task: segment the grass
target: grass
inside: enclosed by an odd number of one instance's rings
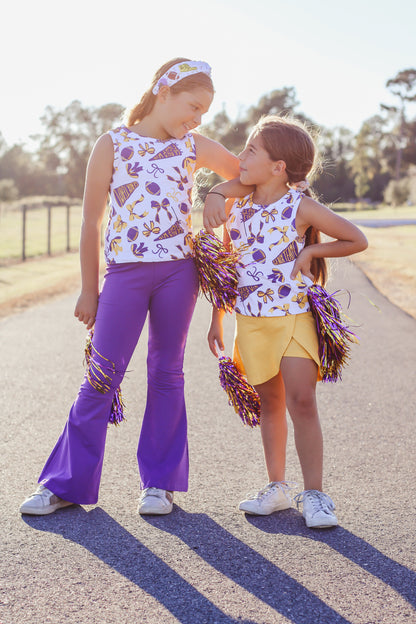
[[[22,237],[23,221],[22,212],[19,208],[9,209],[2,207],[0,214],[0,229],[2,240],[0,251],[0,264],[6,264],[12,262],[20,261],[22,257]],[[25,251],[27,259],[48,253],[48,210],[41,206],[27,210],[26,215],[26,244]],[[52,206],[51,211],[51,224],[50,247],[51,254],[63,253],[67,248],[67,215],[66,206]],[[74,205],[70,207],[69,232],[70,249],[76,249],[78,245],[81,217],[81,205]]]
[[[345,217],[345,218],[361,220],[368,219],[380,220],[387,219],[409,219],[411,218],[416,219],[416,206],[403,206],[395,208],[391,206],[386,206],[382,205],[374,209],[359,209],[361,210],[348,209],[340,211],[341,216]],[[337,213],[337,203],[331,208]]]
[[[364,252],[352,257],[353,261],[361,268],[377,288],[394,303],[416,318],[416,251],[415,240],[416,226],[397,226],[389,228],[362,228],[369,241],[369,248]],[[54,295],[78,289],[80,285],[79,260],[77,252],[35,259],[0,267],[0,316],[5,316],[17,310],[27,307]],[[342,213],[348,218],[378,218],[416,218],[416,207],[398,209],[388,209],[372,210],[366,215],[365,211],[355,211]],[[194,220],[195,232],[202,226],[202,215],[196,212]],[[80,236],[77,230],[76,239]]]
[[[373,228],[365,227],[361,228],[367,237],[369,245],[366,251],[353,257],[354,262],[362,269],[379,291],[395,304],[412,316],[416,319],[416,247],[415,242],[416,226],[397,226],[389,228]]]

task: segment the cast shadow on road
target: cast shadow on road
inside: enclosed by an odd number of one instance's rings
[[[364,540],[339,526],[333,529],[310,530],[305,525],[299,513],[294,509],[290,509],[284,512],[279,512],[279,520],[276,519],[276,514],[264,517],[246,515],[247,521],[258,530],[269,534],[297,536],[324,543],[392,588],[414,607],[416,607],[416,573],[403,565],[386,556]]]
[[[183,624],[206,624],[213,622],[220,624],[256,624],[253,620],[234,619],[221,610],[98,506],[89,512],[78,506],[62,510],[53,515],[40,517],[22,516],[25,522],[34,529],[58,534],[66,539],[81,545],[99,559],[152,596],[167,609]],[[319,616],[319,624],[351,624],[347,620],[282,570],[227,531],[205,513],[187,513],[175,505],[174,510],[169,516],[141,517],[151,526],[176,536],[216,570],[284,616],[294,624],[310,624],[311,611]]]
[[[48,516],[22,516],[23,520],[34,529],[57,534],[72,542],[79,544],[103,562],[153,597],[174,615],[181,624],[205,624],[211,622],[222,624],[257,624],[253,621],[232,618],[218,608],[194,587],[185,580],[103,510],[97,507],[88,512],[77,505]]]

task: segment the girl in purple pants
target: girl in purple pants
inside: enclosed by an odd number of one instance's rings
[[[208,63],[179,58],[168,62],[157,71],[150,87],[137,106],[129,112],[126,123],[100,137],[94,147],[87,168],[80,247],[82,287],[74,315],[90,329],[94,327],[91,358],[86,376],[70,412],[65,427],[39,477],[39,487],[20,507],[21,513],[43,515],[72,504],[92,504],[97,503],[108,422],[115,392],[121,382],[149,313],[148,374],[147,400],[138,448],[138,460],[142,489],[138,511],[142,514],[166,514],[172,510],[174,491],[186,491],[188,487],[188,464],[187,421],[184,394],[183,362],[186,339],[198,292],[198,280],[191,249],[191,197],[194,172],[201,167],[208,167],[227,179],[238,177],[238,159],[219,144],[194,132],[212,103],[213,87]],[[110,209],[105,238],[106,272],[101,294],[99,288],[100,231],[109,195]],[[100,374],[106,374],[104,387]]]

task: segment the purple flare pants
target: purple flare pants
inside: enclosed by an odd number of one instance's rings
[[[96,504],[98,497],[108,422],[114,393],[122,380],[139,338],[149,312],[149,333],[147,366],[148,376],[147,401],[139,441],[137,455],[142,487],[156,487],[167,490],[186,491],[188,487],[188,474],[189,468],[183,363],[186,340],[198,293],[198,277],[193,258],[174,261],[147,263],[130,263],[110,265],[107,270],[99,300],[93,339],[94,348],[101,356],[114,363],[115,372],[111,374],[110,390],[104,394],[93,388],[86,376],[72,407],[64,429],[42,471],[39,481],[61,498],[79,504]]]

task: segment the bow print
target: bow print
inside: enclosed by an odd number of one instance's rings
[[[158,173],[164,173],[164,170],[155,163],[153,162],[151,165],[153,170],[147,170],[147,173],[152,174],[153,174],[156,179],[158,177]]]
[[[179,202],[179,197],[180,197],[178,189],[170,193],[166,193],[167,197],[168,197],[174,202]]]
[[[172,168],[178,173],[179,179],[176,179],[168,174],[167,178],[178,185],[178,189],[180,190],[184,190],[184,184],[188,184],[188,179],[187,177],[182,175],[180,169],[176,166]]]
[[[149,225],[145,224],[144,225],[143,235],[147,237],[149,237],[151,233],[158,234],[160,233],[160,227],[156,226],[154,222],[152,220]]]
[[[136,204],[141,202],[144,200],[144,196],[142,194],[141,197],[132,204],[127,205],[126,208],[130,214],[129,215],[129,220],[131,221],[135,219],[136,217],[137,219],[144,218],[149,213],[145,212],[141,215],[138,215],[133,212],[136,205]]]
[[[266,222],[268,224],[270,218],[274,223],[275,219],[275,215],[279,214],[276,208],[271,209],[273,210],[267,211],[269,210],[264,210],[261,214],[261,216]]]
[[[260,244],[264,242],[264,237],[261,233],[264,224],[262,223],[261,222],[260,227],[260,228],[257,234],[253,234],[252,228],[252,224],[249,225],[250,236],[247,239],[247,241],[250,246],[254,244],[255,240],[256,241]]]
[[[127,227],[127,223],[123,222],[120,215],[118,215],[116,220],[113,226],[113,229],[117,231],[119,233],[125,228]]]
[[[302,309],[306,306],[308,299],[306,294],[304,293],[298,293],[292,297],[292,301],[298,304],[301,309]]]
[[[160,254],[164,253],[164,254],[168,253],[168,249],[163,247],[161,243],[158,243],[157,246],[157,250],[153,250],[153,254],[158,254],[160,259],[163,256]]]
[[[171,220],[173,215],[169,212],[168,208],[170,207],[170,203],[168,199],[164,198],[161,203],[160,203],[154,199],[151,203],[151,207],[155,209],[156,209],[157,213],[155,219],[160,224],[160,220],[159,211],[162,209],[166,210],[167,215]]]
[[[265,275],[259,270],[258,272],[255,267],[253,270],[253,272],[249,271],[247,271],[247,275],[253,279],[258,282],[260,280],[260,276],[261,276]]]
[[[267,292],[259,291],[257,293],[258,297],[263,299],[263,303],[267,303],[267,300],[270,299],[270,301],[273,301],[273,297],[272,296],[274,293],[275,292],[271,289],[269,288],[265,291]]]
[[[269,245],[269,250],[271,250],[274,246],[279,245],[283,243],[289,242],[289,239],[286,233],[289,227],[290,226],[284,226],[283,228],[276,226],[278,227],[269,228],[268,233],[272,233],[272,232],[277,230],[278,231],[282,234],[281,238],[277,241]]]

